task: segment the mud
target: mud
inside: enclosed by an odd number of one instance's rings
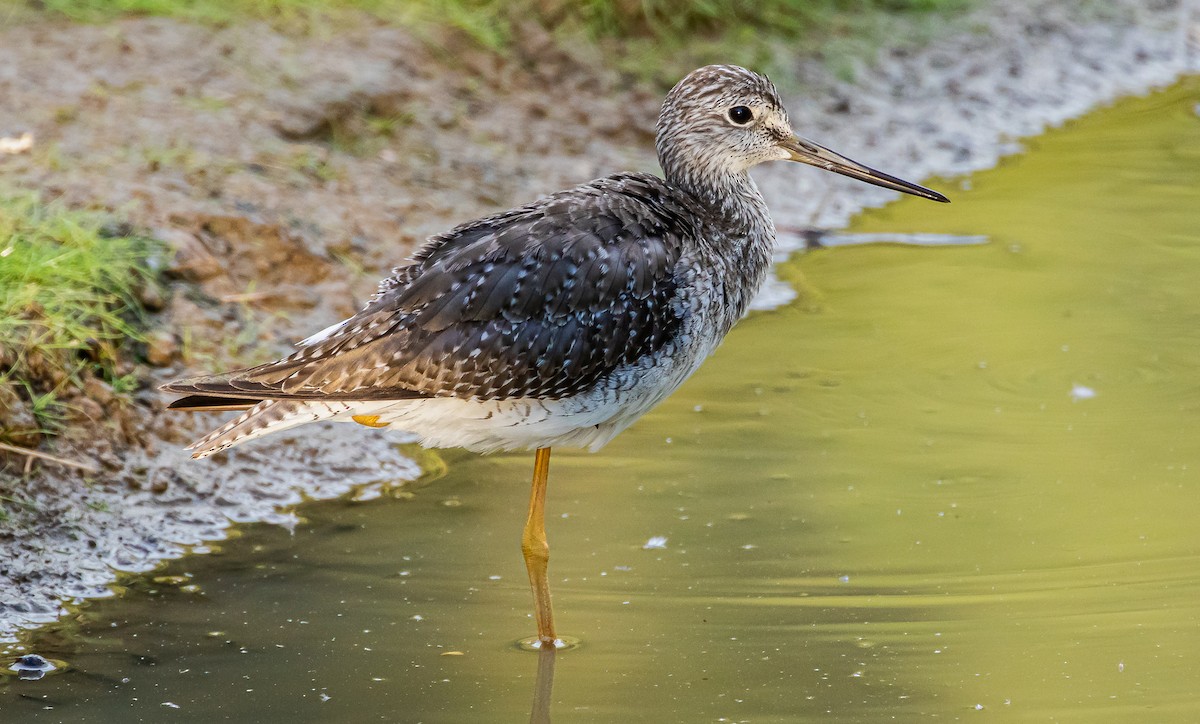
[[[175,248],[159,329],[146,356],[155,368],[123,417],[135,423],[134,446],[112,420],[63,453],[98,463],[102,473],[88,477],[42,463],[27,477],[13,463],[0,470],[0,493],[10,498],[0,537],[0,640],[63,614],[75,602],[116,593],[120,573],[149,571],[164,559],[212,549],[238,521],[298,522],[289,507],[306,498],[379,495],[417,477],[418,470],[387,435],[319,426],[195,464],[179,448],[217,418],[168,415],[154,382],[282,351],[289,343],[346,315],[365,300],[377,280],[426,236],[464,220],[617,170],[654,170],[653,128],[660,92],[631,84],[563,51],[537,32],[507,60],[448,41],[437,51],[397,28],[353,27],[327,37],[289,38],[261,25],[203,28],[160,19],[136,19],[100,26],[44,24],[0,29],[0,137],[34,137],[30,150],[0,157],[2,179],[81,206],[112,209]],[[798,131],[864,162],[913,178],[956,177],[991,165],[1021,148],[1021,139],[1117,97],[1167,83],[1196,65],[1196,18],[1180,2],[1115,1],[1098,7],[1061,0],[1033,0],[987,6],[922,49],[899,45],[859,68],[853,83],[835,78],[819,58],[799,58],[783,86],[803,89],[788,102]],[[781,255],[804,245],[799,229],[842,226],[859,209],[888,202],[888,193],[813,170],[777,166],[757,174],[784,235]],[[762,307],[785,303],[795,292],[776,282],[759,298]]]

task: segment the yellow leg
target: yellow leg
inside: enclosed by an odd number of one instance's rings
[[[522,539],[522,549],[533,594],[538,634],[538,638],[544,649],[554,647],[556,639],[547,573],[549,555],[544,523],[545,496],[549,470],[550,448],[539,448],[536,452],[529,511]]]
[[[388,427],[391,423],[379,423],[380,416],[376,415],[353,415],[352,420],[362,425],[374,428],[383,428]]]

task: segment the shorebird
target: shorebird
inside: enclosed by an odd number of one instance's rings
[[[543,648],[557,646],[547,575],[548,551],[544,526],[544,506],[551,447],[568,446],[597,450],[687,380],[745,312],[768,272],[776,232],[764,200],[748,170],[771,160],[798,161],[894,190],[946,203],[943,195],[860,164],[794,134],[778,92],[766,77],[737,66],[713,65],[689,73],[666,95],[657,124],[656,147],[664,178],[642,173],[618,173],[458,227],[429,239],[405,266],[398,267],[359,313],[303,340],[287,358],[246,369],[169,383],[163,389],[188,395],[170,406],[187,410],[243,409],[247,411],[189,446],[198,459],[265,435],[319,420],[352,421],[371,427],[393,427],[416,434],[426,447],[463,447],[476,452],[535,450],[534,474],[522,548],[534,599],[538,642]]]

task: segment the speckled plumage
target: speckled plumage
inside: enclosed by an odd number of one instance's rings
[[[597,449],[685,381],[743,314],[767,274],[775,232],[762,197],[747,170],[763,161],[800,158],[779,144],[810,145],[794,136],[775,88],[765,77],[735,66],[710,66],[691,73],[667,95],[659,120],[656,144],[665,179],[643,174],[616,174],[456,228],[429,240],[408,265],[397,269],[360,313],[301,342],[290,357],[249,369],[168,384],[164,389],[190,395],[172,406],[191,409],[251,407],[246,412],[191,446],[202,457],[264,434],[322,419],[390,424],[416,434],[429,446],[460,446],[479,451],[573,445]],[[741,106],[753,114],[752,124],[734,123],[730,109]]]

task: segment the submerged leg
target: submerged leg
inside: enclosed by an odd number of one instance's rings
[[[530,724],[551,724],[550,712],[552,697],[553,682],[555,673],[556,649],[552,646],[544,646],[537,652],[538,662],[533,704],[530,717]]]
[[[522,549],[533,594],[539,641],[543,647],[554,648],[556,639],[547,573],[549,555],[544,523],[545,496],[549,470],[550,448],[538,448],[535,455],[535,464],[528,515],[522,539]]]

